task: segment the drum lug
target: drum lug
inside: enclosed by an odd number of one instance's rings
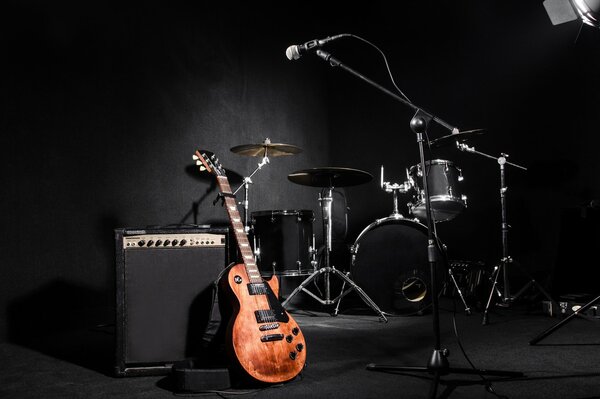
[[[461,199],[464,203],[465,207],[467,207],[467,196],[465,195],[461,195]]]

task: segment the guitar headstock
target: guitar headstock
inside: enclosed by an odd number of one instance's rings
[[[193,159],[199,167],[200,171],[206,171],[215,175],[220,176],[225,175],[225,172],[223,168],[215,154],[209,151],[200,150],[196,150],[195,154],[193,155]]]

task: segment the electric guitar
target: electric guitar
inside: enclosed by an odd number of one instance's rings
[[[210,152],[197,150],[193,157],[201,171],[205,170],[215,175],[220,191],[220,195],[226,208],[243,262],[232,266],[223,277],[220,287],[224,288],[231,304],[230,316],[225,337],[230,359],[235,372],[239,371],[255,380],[265,383],[281,383],[295,378],[302,370],[306,361],[306,344],[302,333],[297,323],[285,310],[278,299],[279,283],[275,275],[268,282],[263,280],[255,261],[253,251],[251,247],[226,175],[217,158]]]

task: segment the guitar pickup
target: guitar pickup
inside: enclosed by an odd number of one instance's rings
[[[269,334],[261,337],[261,342],[265,342],[278,341],[283,340],[284,336],[283,334]]]
[[[268,323],[270,324],[266,324],[259,326],[259,330],[262,331],[266,331],[276,329],[279,327],[279,323]]]
[[[266,283],[251,283],[249,284],[248,285],[248,290],[250,295],[265,295],[267,294],[267,290],[265,284]]]
[[[273,311],[269,309],[270,310],[257,310],[254,313],[258,324],[267,323],[273,323],[277,321],[275,315]]]

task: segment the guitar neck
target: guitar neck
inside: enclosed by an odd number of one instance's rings
[[[243,224],[239,213],[235,199],[232,195],[232,191],[226,176],[217,176],[218,184],[221,192],[224,196],[224,202],[236,240],[240,254],[241,254],[249,279],[251,283],[262,283],[263,281],[255,261],[254,255],[251,247]]]

